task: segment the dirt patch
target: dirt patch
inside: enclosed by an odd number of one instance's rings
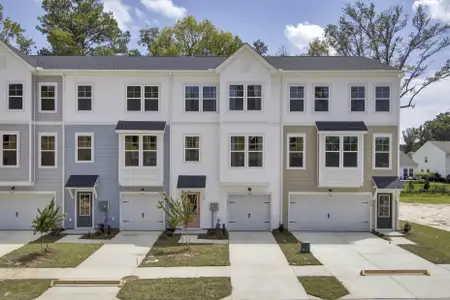
[[[445,230],[450,231],[450,204],[422,204],[400,203],[400,219],[434,227]]]

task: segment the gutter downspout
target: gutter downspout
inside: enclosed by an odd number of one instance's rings
[[[64,111],[65,85],[65,74],[61,71],[61,104],[61,147],[62,151],[61,158],[62,166],[61,164],[62,180],[62,192],[61,197],[62,205],[61,203],[62,212],[66,213],[65,212],[65,130],[64,115]]]
[[[279,115],[280,133],[280,156],[279,154],[280,160],[280,219],[279,224],[283,224],[286,229],[289,225],[284,223],[289,221],[283,219],[284,215],[283,211],[284,193],[284,184],[283,186],[284,178],[284,155],[283,151],[284,141],[284,126],[283,122],[284,100],[284,84],[283,86],[284,71],[280,69],[281,73],[280,82],[280,107]]]
[[[173,92],[172,93],[173,85],[173,76],[172,72],[168,72],[169,80],[169,90],[168,94],[169,99],[168,103],[168,113],[169,135],[169,157],[165,159],[167,161],[169,165],[168,170],[169,168],[169,175],[168,192],[168,196],[171,197],[172,189],[172,179],[171,181],[172,173],[172,166],[170,162],[170,161],[172,157],[172,149],[173,145],[172,140],[172,112]]]

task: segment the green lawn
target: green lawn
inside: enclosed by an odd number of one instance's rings
[[[76,244],[54,243],[59,238],[55,237],[43,237],[31,242],[16,250],[9,253],[3,257],[0,257],[0,268],[68,268],[77,266],[101,247],[101,244]],[[44,239],[44,248],[48,241],[48,251],[42,253],[40,240]]]
[[[156,279],[131,281],[127,282],[117,295],[117,298],[124,300],[135,300],[139,299],[152,300],[218,300],[226,297],[230,295],[232,291],[231,282],[230,278],[224,278],[218,277],[210,278],[205,277],[201,278],[174,278]]]
[[[450,264],[450,232],[423,225],[410,222],[412,230],[404,236],[418,245],[398,245],[401,247],[431,262],[438,264]],[[401,227],[404,227],[405,222],[401,220]]]
[[[180,235],[168,236],[164,233],[162,233],[139,267],[168,267],[191,266],[226,266],[230,265],[228,244],[191,244],[187,245],[178,243]]]
[[[50,280],[34,279],[29,280],[0,280],[0,300],[30,300],[34,299],[38,297],[42,294],[49,288],[50,284]]]
[[[430,182],[430,189],[434,186],[439,186],[437,187],[446,186],[444,187],[450,190],[450,183],[438,182]],[[424,185],[424,183],[413,183],[414,189],[416,191],[423,189]],[[405,191],[408,191],[409,184],[408,182],[404,182],[403,186]]]
[[[285,230],[281,232],[277,230],[273,230],[272,233],[278,244],[284,254],[290,265],[322,265],[311,253],[299,253],[300,245],[299,247],[299,242],[289,231]]]
[[[333,300],[338,299],[350,293],[348,291],[334,276],[310,276],[308,277],[298,277],[298,279],[305,289],[308,294],[314,296],[318,297],[322,299]]]
[[[400,197],[400,201],[406,203],[410,203],[431,204],[450,204],[450,194],[448,195],[437,194],[427,193],[414,194],[408,193],[403,193]]]

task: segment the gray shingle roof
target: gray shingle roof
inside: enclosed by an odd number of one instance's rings
[[[177,188],[205,188],[206,186],[206,176],[204,175],[179,175],[178,177]]]
[[[68,188],[90,188],[94,187],[97,181],[99,176],[97,175],[71,175],[68,180],[65,187]]]
[[[162,121],[119,121],[116,126],[115,130],[139,130],[158,131],[163,131],[165,130],[166,122]]]
[[[416,166],[418,165],[410,156],[406,154],[402,151],[400,151],[400,166]]]
[[[450,141],[430,141],[430,143],[431,143],[440,149],[447,154],[450,154]]]
[[[372,178],[374,183],[378,189],[403,189],[403,184],[397,176],[373,176]]]
[[[329,121],[331,122],[324,121],[318,121],[317,120],[316,125],[318,131],[366,131],[368,130],[364,122],[360,121],[352,122],[348,121]]]

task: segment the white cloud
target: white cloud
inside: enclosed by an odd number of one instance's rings
[[[134,10],[134,14],[135,14],[137,18],[142,19],[145,17],[145,13],[141,10],[139,8],[135,7]]]
[[[150,27],[156,26],[160,25],[159,24],[158,20],[154,19],[155,20],[147,20],[146,19],[145,24]]]
[[[445,22],[450,22],[450,0],[415,0],[413,3],[413,7],[414,11],[419,5],[423,5],[426,10],[431,17],[431,18]]]
[[[285,30],[285,35],[289,42],[294,46],[302,50],[307,47],[310,41],[317,37],[322,37],[324,33],[324,29],[321,26],[313,24],[309,24],[307,21],[303,23],[299,23],[295,26],[291,25],[286,25]]]
[[[131,24],[133,20],[130,14],[130,7],[122,3],[122,0],[104,0],[104,10],[107,11],[112,12],[118,24],[119,28],[123,30],[127,30],[129,29],[129,25]]]
[[[157,13],[162,15],[168,18],[177,20],[182,18],[186,16],[187,12],[186,8],[180,6],[176,6],[173,2],[172,0],[140,0],[143,5],[149,10],[155,13]]]

